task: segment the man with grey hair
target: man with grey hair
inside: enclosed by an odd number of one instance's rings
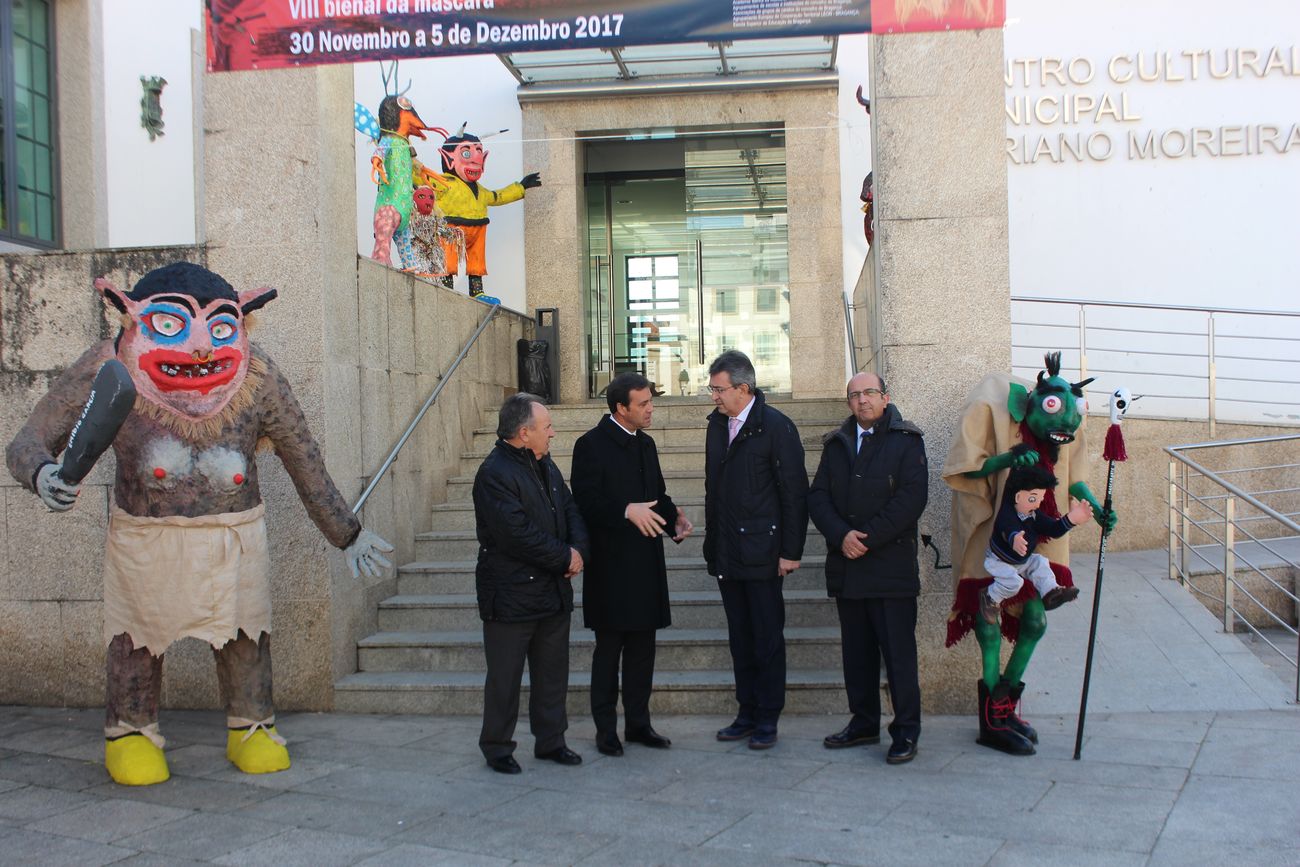
[[[497,442],[478,470],[472,489],[479,551],[476,573],[476,592],[483,629],[487,672],[484,693],[484,713],[479,745],[488,765],[498,773],[517,774],[522,770],[513,756],[523,667],[526,659],[530,676],[530,728],[535,738],[534,756],[564,765],[580,765],[583,758],[565,745],[570,617],[574,607],[571,581],[582,569],[589,545],[585,525],[557,467],[549,456],[550,439],[555,435],[548,409],[535,394],[519,393],[506,399],[499,411]]]
[[[706,531],[704,554],[709,574],[717,578],[726,615],[739,709],[734,722],[716,733],[719,741],[749,740],[750,749],[768,749],[776,744],[778,720],[784,705],[785,667],[783,577],[800,567],[808,520],[806,499],[808,482],[798,430],[786,416],[766,403],[749,357],[733,349],[720,355],[709,367],[709,387],[716,409],[709,417],[706,438]]]

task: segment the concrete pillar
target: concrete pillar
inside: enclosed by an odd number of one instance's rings
[[[931,469],[930,500],[921,531],[933,535],[947,561],[951,493],[938,477],[964,398],[974,383],[989,371],[1010,369],[1010,326],[1006,167],[1004,153],[1003,38],[1001,30],[875,36],[872,41],[872,111],[875,124],[873,151],[877,222],[876,276],[883,372],[901,412],[925,430]],[[942,647],[952,595],[952,571],[933,569],[933,558],[929,562],[924,572],[918,640],[927,707],[973,707],[979,656],[972,637],[953,651]]]

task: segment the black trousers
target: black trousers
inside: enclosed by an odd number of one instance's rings
[[[880,662],[884,659],[894,716],[888,730],[893,739],[919,740],[921,705],[915,632],[917,613],[917,598],[836,599],[841,628],[843,669],[850,709],[853,715],[850,725],[854,730],[875,733],[880,731],[881,708],[879,684]]]
[[[479,744],[485,758],[492,759],[512,755],[517,745],[513,738],[518,716],[522,676],[526,659],[530,677],[529,721],[537,755],[565,747],[564,734],[567,728],[566,703],[568,680],[570,613],[564,612],[540,620],[510,623],[484,621],[483,628],[487,672],[484,693],[484,712]]]
[[[734,580],[722,579],[718,581],[728,625],[729,642],[736,685],[736,696],[739,706],[737,721],[775,730],[784,702],[786,671],[786,655],[783,631],[785,618],[784,600],[782,595],[783,577],[761,580]]]
[[[651,694],[656,647],[654,630],[623,631],[596,629],[595,634],[596,642],[592,660],[591,681],[591,709],[598,733],[615,733],[617,729],[617,704],[619,696],[620,656],[622,664],[622,692],[626,731],[641,731],[650,727],[649,701]]]

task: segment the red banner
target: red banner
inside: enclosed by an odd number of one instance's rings
[[[1004,26],[1006,17],[1006,0],[871,0],[872,32],[879,34],[973,29],[1000,28]]]
[[[745,0],[206,0],[208,68],[211,72],[425,57],[690,42],[723,42],[732,40],[952,28],[1002,27],[1006,0]],[[873,13],[885,24],[873,27]]]

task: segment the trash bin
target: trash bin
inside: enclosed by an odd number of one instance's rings
[[[548,361],[549,349],[549,342],[542,339],[531,340],[521,337],[517,342],[517,360],[519,389],[536,395],[548,404],[553,402],[553,390]]]

